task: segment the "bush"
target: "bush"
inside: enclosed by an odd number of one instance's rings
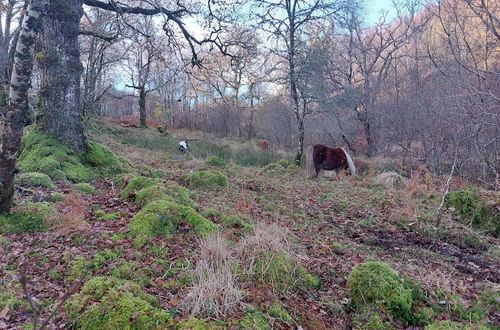
[[[94,191],[95,190],[94,187],[87,183],[79,183],[74,185],[74,190],[83,194],[86,195],[92,194]]]
[[[379,307],[384,309],[398,319],[413,324],[417,322],[411,310],[414,300],[418,295],[419,287],[402,277],[393,269],[388,264],[381,262],[368,262],[360,264],[353,269],[348,279],[348,292],[355,307],[362,309],[371,306]]]
[[[26,204],[13,208],[10,213],[4,214],[0,214],[0,231],[7,234],[14,233],[29,233],[45,231],[47,229],[45,223],[46,218],[54,212],[50,205],[42,203],[26,203]]]
[[[459,216],[464,224],[469,225],[475,228],[483,230],[492,235],[498,237],[500,233],[500,213],[494,205],[488,205],[484,199],[482,199],[478,191],[473,189],[469,189],[465,190],[455,191],[448,193],[446,201],[446,206],[454,208],[454,213]]]
[[[169,313],[156,307],[159,302],[157,298],[143,292],[138,284],[130,281],[118,279],[111,277],[95,277],[86,283],[78,294],[74,296],[66,303],[66,307],[69,317],[77,323],[77,328],[82,329],[145,329],[158,328],[173,318]]]
[[[187,175],[184,180],[189,186],[210,189],[215,189],[228,186],[228,180],[226,176],[220,172],[213,170],[207,171],[198,171]]]
[[[206,164],[210,166],[221,167],[223,168],[227,166],[224,160],[216,156],[214,156],[207,158],[205,161]]]
[[[15,179],[16,183],[21,185],[28,186],[40,187],[52,189],[56,187],[55,186],[49,176],[43,173],[35,172],[27,172],[29,173],[25,173],[18,175]]]

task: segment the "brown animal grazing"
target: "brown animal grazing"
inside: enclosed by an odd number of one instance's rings
[[[308,146],[306,153],[307,179],[312,179],[317,177],[322,169],[325,170],[336,170],[336,179],[340,180],[338,175],[341,170],[348,170],[349,174],[354,175],[356,174],[356,169],[350,155],[342,148],[333,148],[319,144]]]
[[[258,145],[261,149],[265,150],[269,150],[270,146],[269,148],[269,143],[265,140],[260,140],[258,141]]]

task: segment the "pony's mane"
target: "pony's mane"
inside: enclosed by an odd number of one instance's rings
[[[356,170],[355,166],[351,157],[344,148],[341,148],[343,151],[347,159],[349,170],[351,175],[356,175]]]

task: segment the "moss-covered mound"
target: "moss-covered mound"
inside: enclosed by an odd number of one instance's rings
[[[17,184],[24,186],[40,187],[52,189],[56,187],[49,176],[43,173],[35,172],[29,172],[27,173],[23,173],[17,176],[16,176],[15,180]]]
[[[50,204],[42,203],[27,203],[11,209],[11,213],[4,214],[0,213],[0,232],[8,234],[13,233],[29,233],[45,231],[47,228],[45,224],[47,217],[53,214],[53,209]]]
[[[138,206],[142,207],[148,203],[157,200],[171,200],[177,203],[184,205],[191,205],[192,203],[190,196],[190,191],[184,187],[180,186],[174,181],[166,181],[142,189],[137,192],[135,196],[135,202]]]
[[[142,176],[133,176],[129,181],[125,188],[124,188],[120,194],[121,197],[126,198],[131,198],[135,197],[135,195],[139,190],[153,186],[159,183],[160,182],[156,179]]]
[[[483,325],[477,325],[469,324],[465,325],[455,322],[448,320],[443,320],[431,324],[425,327],[425,330],[488,330],[491,328],[490,327]]]
[[[228,186],[228,180],[226,176],[222,173],[218,171],[214,170],[210,170],[206,171],[197,171],[187,175],[184,180],[188,186],[207,189],[215,189]]]
[[[92,194],[95,190],[93,186],[87,183],[79,183],[74,185],[74,190],[81,193],[81,194],[88,195]]]
[[[180,222],[186,222],[192,225],[197,233],[204,237],[219,229],[216,225],[199,214],[192,208],[188,206],[181,205],[170,200],[157,200],[146,205],[139,213],[135,215],[129,225],[131,229],[131,235],[135,237],[137,243],[142,244],[145,238],[165,234],[173,233]]]
[[[471,189],[450,192],[447,197],[446,205],[453,208],[456,215],[460,216],[463,223],[484,231],[496,237],[500,236],[500,213],[494,204],[489,205],[486,200],[482,198],[477,190],[471,188]]]
[[[18,161],[18,166],[22,172],[40,172],[49,176],[52,180],[59,181],[69,180],[75,182],[87,182],[95,176],[102,174],[118,173],[122,171],[120,163],[115,155],[104,147],[96,143],[90,143],[89,148],[87,153],[83,155],[78,155],[73,152],[70,147],[40,132],[37,128],[32,126],[27,128],[22,139],[22,151]]]
[[[290,162],[290,161],[283,159],[282,159],[272,163],[266,165],[264,169],[267,171],[270,170],[277,170],[289,168],[295,168],[297,167]]]
[[[316,289],[320,287],[320,280],[316,277],[308,272],[304,267],[296,262],[285,252],[275,253],[268,252],[260,256],[255,266],[255,270],[256,280],[262,283],[272,284],[273,287],[281,291],[288,291],[294,289],[299,286],[304,286]]]
[[[77,328],[82,329],[153,329],[165,324],[172,318],[169,313],[156,307],[159,301],[153,296],[147,294],[142,291],[139,285],[133,282],[110,277],[95,277],[84,285],[80,293],[70,298],[66,305],[69,317],[76,322]]]
[[[355,307],[361,310],[367,307],[375,306],[384,309],[398,319],[414,324],[416,321],[411,309],[414,301],[418,294],[418,288],[407,279],[401,276],[387,264],[382,262],[369,262],[360,264],[353,269],[348,279],[348,293]]]
[[[224,168],[227,166],[224,160],[216,156],[211,156],[213,157],[210,157],[205,160],[205,164],[206,164],[209,166],[219,167]]]

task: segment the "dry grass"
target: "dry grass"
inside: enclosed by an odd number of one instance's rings
[[[215,235],[208,238],[200,240],[200,253],[194,274],[194,283],[183,303],[184,308],[188,310],[193,316],[209,316],[220,318],[228,315],[232,313],[241,306],[241,301],[243,297],[243,293],[238,286],[237,281],[231,268],[231,264],[233,259],[230,247],[228,241],[219,235]]]
[[[287,239],[289,233],[287,229],[274,223],[272,224],[258,224],[254,230],[254,235],[247,236],[241,240],[237,247],[237,254],[243,261],[244,259],[251,269],[259,257],[266,253],[290,253],[290,245]]]
[[[64,230],[80,228],[86,228],[90,225],[85,220],[89,214],[86,208],[89,204],[80,195],[73,193],[67,194],[64,200],[56,203],[54,207],[56,211],[55,215],[49,217],[48,222],[54,229],[60,230]]]

